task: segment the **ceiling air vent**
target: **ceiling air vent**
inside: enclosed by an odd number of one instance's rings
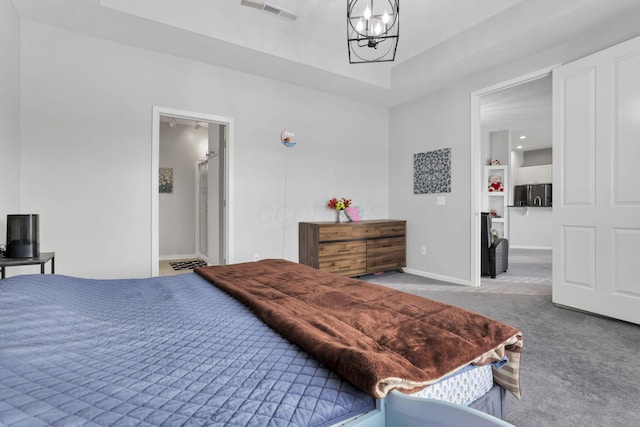
[[[291,11],[285,9],[279,6],[266,2],[257,2],[249,0],[241,0],[242,5],[254,8],[289,21],[290,22],[295,22],[299,15]]]

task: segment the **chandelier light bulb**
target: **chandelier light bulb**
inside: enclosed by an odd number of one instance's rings
[[[389,15],[386,9],[385,10],[382,19],[382,20],[385,25],[389,23],[390,19]]]
[[[372,13],[368,6],[367,6],[364,12],[364,18],[367,20],[369,20],[371,16]]]
[[[364,27],[364,23],[362,19],[360,19],[357,24],[356,26],[356,30],[361,33]]]
[[[377,22],[374,29],[376,35],[380,35],[382,31],[382,27],[379,20]]]

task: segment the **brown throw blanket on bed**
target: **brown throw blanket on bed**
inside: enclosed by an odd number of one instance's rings
[[[522,341],[518,329],[466,310],[382,286],[323,272],[295,263],[283,260],[264,260],[257,262],[197,268],[196,272],[249,307],[258,317],[283,336],[308,352],[329,368],[376,398],[382,398],[393,388],[403,391],[416,391],[471,363],[482,364],[501,359],[509,351],[520,352]],[[511,364],[510,376],[519,374],[518,366]],[[507,387],[519,397],[519,383],[515,377],[516,388]]]

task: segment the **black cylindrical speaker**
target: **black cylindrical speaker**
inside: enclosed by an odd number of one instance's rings
[[[39,244],[39,214],[24,214],[22,215],[7,215],[6,257],[11,258],[29,258],[38,257],[40,253]]]

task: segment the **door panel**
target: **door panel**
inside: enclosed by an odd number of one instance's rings
[[[640,169],[638,165],[640,158],[640,85],[638,81],[640,74],[640,55],[636,54],[622,59],[616,62],[616,67],[618,71],[616,92],[618,113],[620,120],[618,120],[616,132],[617,137],[614,141],[614,166],[615,176],[613,193],[615,197],[614,202],[620,204],[640,205]]]
[[[562,242],[563,262],[560,264],[564,271],[563,278],[563,283],[573,286],[578,286],[595,289],[595,266],[596,260],[595,231],[595,227],[587,227],[563,226]]]
[[[564,205],[594,205],[595,188],[595,67],[587,67],[572,75],[567,76],[560,82],[564,105],[562,112],[564,121],[563,128],[562,162],[564,179],[563,184]]]
[[[618,228],[613,230],[613,246],[614,272],[614,291],[620,294],[640,298],[640,281],[638,278],[638,259],[636,251],[640,246],[640,230],[626,229],[620,229]]]
[[[553,73],[554,123],[554,197],[556,201],[553,208],[553,299],[555,303],[640,324],[640,198],[640,143],[640,38],[638,38],[558,68]]]

